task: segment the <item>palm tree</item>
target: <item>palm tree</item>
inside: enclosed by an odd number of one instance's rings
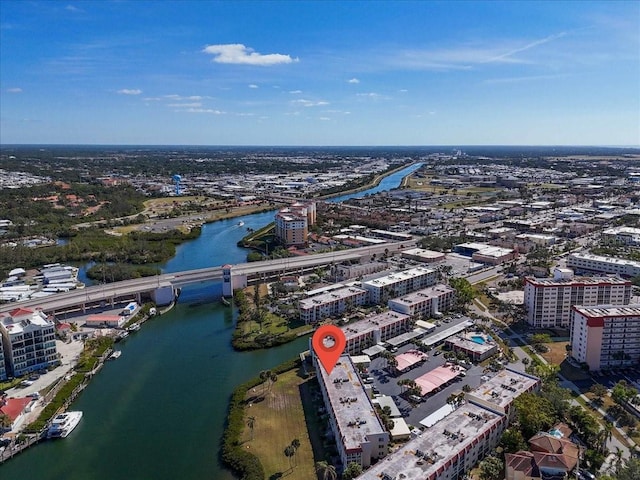
[[[276,374],[271,372],[268,378],[268,392],[270,392],[273,384],[274,383],[276,382],[278,377],[277,376]]]
[[[321,480],[337,480],[338,475],[334,466],[326,461],[320,461],[315,464],[316,471],[320,476]]]
[[[266,387],[266,386],[265,382],[271,377],[272,373],[270,370],[260,371],[259,377],[262,382],[262,394],[264,397],[264,391]]]
[[[284,455],[288,458],[290,466],[290,469],[294,468],[292,466],[291,459],[295,454],[295,450],[293,446],[292,445],[288,445],[284,450]]]
[[[249,428],[251,432],[251,440],[253,440],[253,436],[255,424],[256,422],[256,418],[252,416],[249,416],[247,420],[247,425]]]
[[[297,451],[301,444],[300,443],[299,439],[296,438],[292,440],[291,445],[293,447],[294,451],[294,455],[295,465],[297,466],[297,457],[295,457],[295,456],[297,453]]]

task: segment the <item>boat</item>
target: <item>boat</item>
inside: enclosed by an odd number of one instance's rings
[[[112,354],[108,357],[110,360],[114,360],[120,357],[122,353],[120,350],[116,350],[111,353]]]
[[[244,221],[240,221],[236,224],[241,227],[242,225],[243,227],[245,223]]]
[[[128,332],[137,332],[139,329],[140,331],[140,324],[138,323],[132,323],[127,329]]]
[[[79,423],[83,415],[83,411],[69,411],[58,415],[54,418],[48,430],[47,434],[48,438],[64,438],[68,436]]]
[[[121,330],[117,335],[115,339],[115,342],[118,342],[128,337],[129,333],[127,330]]]

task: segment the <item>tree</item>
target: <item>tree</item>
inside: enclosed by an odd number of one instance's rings
[[[267,387],[266,382],[267,380],[271,378],[272,372],[269,370],[265,370],[260,372],[259,377],[262,382],[262,394],[264,397],[265,388]]]
[[[331,464],[326,461],[320,461],[315,463],[315,467],[316,471],[320,477],[321,480],[337,480],[337,473],[335,467]]]
[[[455,291],[455,296],[456,308],[463,310],[466,309],[466,305],[471,302],[476,295],[476,292],[474,288],[466,278],[459,278],[455,277],[449,279],[449,284]]]
[[[249,427],[251,434],[251,440],[253,440],[254,426],[255,428],[256,419],[254,416],[250,416],[247,420],[247,426]]]
[[[300,443],[299,439],[296,438],[292,440],[291,445],[293,447],[294,451],[295,466],[296,464],[297,466],[297,457],[295,457],[295,456],[297,453],[297,451],[301,444]]]
[[[276,374],[272,372],[270,372],[270,374],[268,378],[268,392],[271,392],[272,387],[275,382],[276,382],[278,378]]]
[[[0,433],[1,431],[10,429],[12,425],[12,422],[9,416],[3,413],[0,413]]]
[[[594,402],[600,407],[603,403],[603,399],[606,394],[607,396],[607,389],[604,385],[597,383],[593,385],[592,385],[590,389],[590,391],[594,396],[595,397]]]
[[[514,453],[518,451],[527,449],[527,443],[519,429],[513,428],[507,428],[504,432],[500,440],[500,445],[503,449],[505,453]]]
[[[485,459],[479,464],[480,472],[480,476],[481,480],[502,480],[504,477],[503,471],[504,469],[504,462],[500,459],[494,456],[490,456]]]
[[[288,445],[284,450],[284,455],[288,458],[290,467],[291,470],[292,468],[292,458],[295,454],[295,450],[293,446],[292,445]]]
[[[363,470],[361,465],[355,462],[351,462],[344,471],[342,476],[343,480],[351,480],[357,477],[361,474]]]
[[[546,431],[553,425],[555,418],[553,405],[547,399],[532,393],[524,393],[514,400],[514,405],[516,409],[518,421],[524,438],[529,438],[541,431]]]
[[[617,470],[615,479],[619,480],[637,480],[640,476],[640,459],[636,458],[630,458],[623,467]]]

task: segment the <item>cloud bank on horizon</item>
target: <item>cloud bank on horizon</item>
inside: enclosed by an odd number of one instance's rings
[[[374,2],[270,2],[266,4],[229,1],[211,2],[186,1],[116,2],[4,2],[0,17],[0,143],[202,144],[273,145],[435,145],[439,144],[640,145],[640,2],[500,2]]]

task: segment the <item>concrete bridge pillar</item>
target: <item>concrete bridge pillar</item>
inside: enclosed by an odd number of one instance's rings
[[[222,280],[223,278],[222,293],[223,297],[233,297],[233,284],[232,265],[227,264],[222,267]]]

